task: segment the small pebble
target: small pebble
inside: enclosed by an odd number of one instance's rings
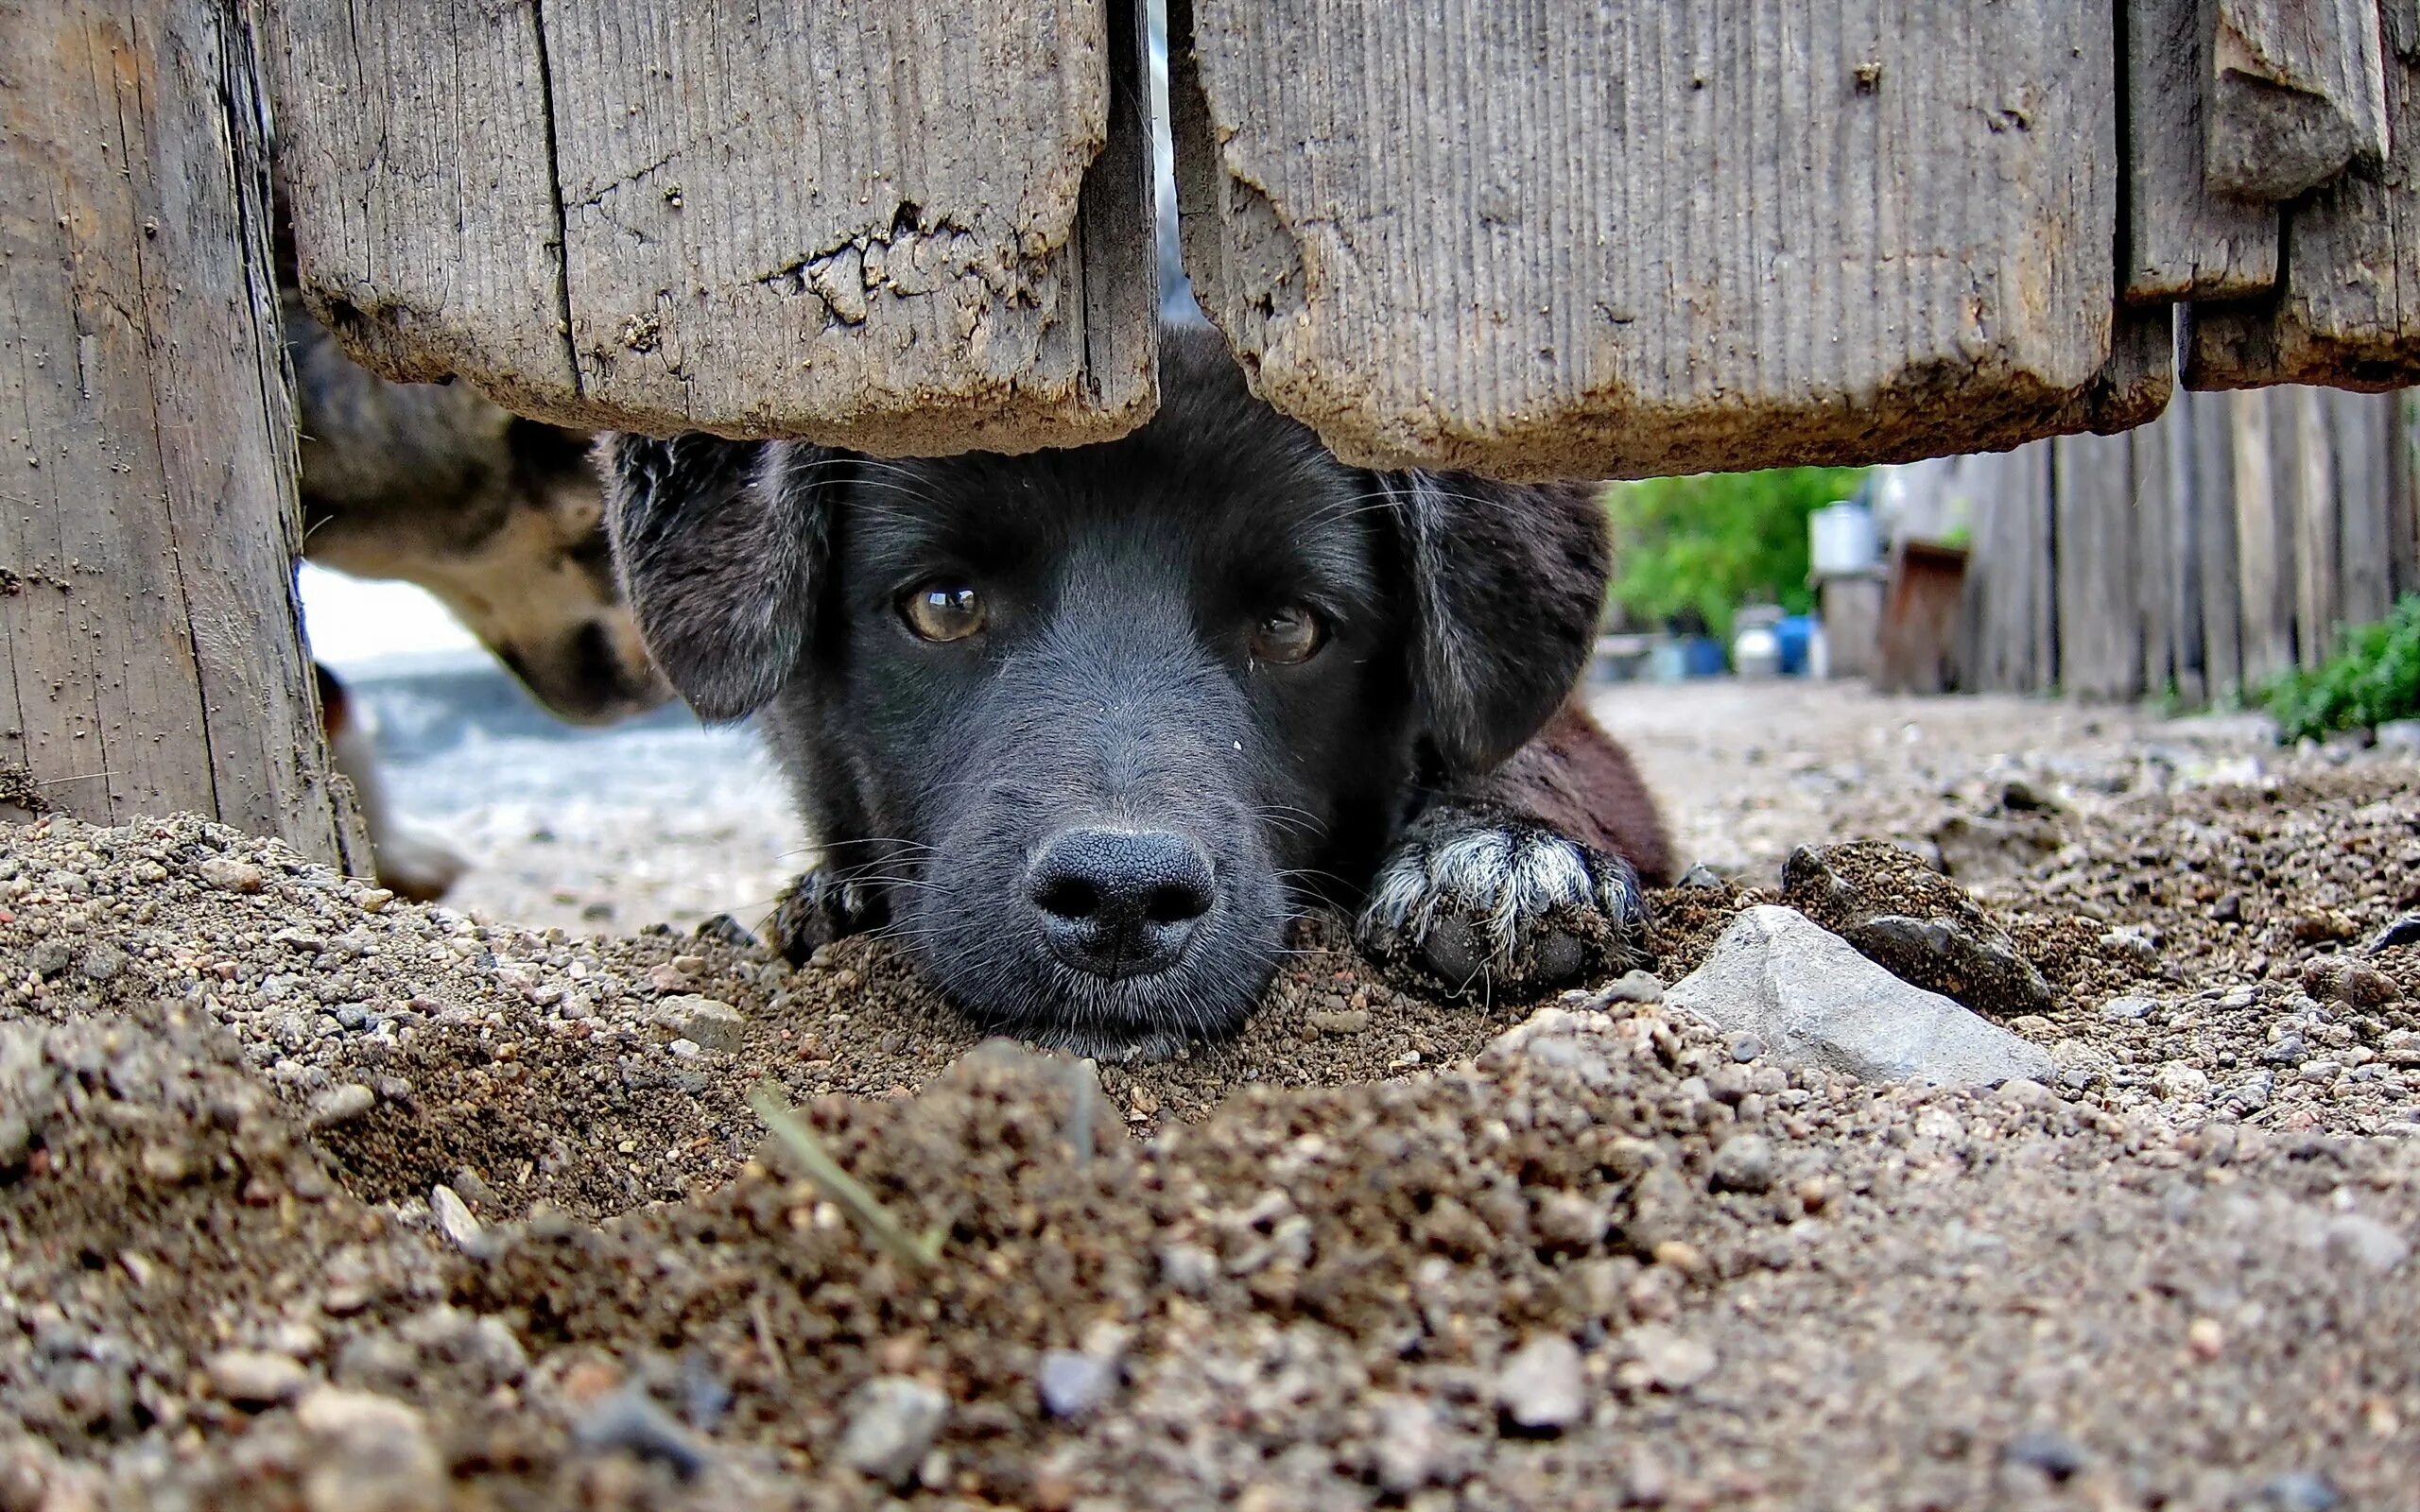
[[[1381,1490],[1392,1496],[1409,1498],[1436,1479],[1443,1450],[1441,1427],[1437,1412],[1428,1402],[1415,1398],[1389,1394],[1374,1400],[1377,1431],[1374,1446],[1374,1467]]]
[[[306,1122],[312,1129],[333,1127],[356,1120],[371,1111],[377,1100],[375,1092],[365,1084],[346,1083],[329,1089],[312,1098]]]
[[[245,894],[261,892],[265,880],[258,865],[235,858],[220,855],[206,858],[197,867],[198,873],[205,883],[219,889]]]
[[[706,1450],[635,1383],[602,1396],[572,1424],[574,1440],[593,1452],[619,1450],[666,1465],[683,1479],[694,1477],[710,1463]]]
[[[1710,1377],[1718,1363],[1714,1349],[1703,1341],[1661,1325],[1650,1324],[1631,1330],[1626,1341],[1651,1381],[1656,1387],[1671,1393],[1685,1390]]]
[[[2027,1432],[2009,1443],[2004,1452],[2004,1458],[2013,1463],[2028,1466],[2041,1471],[2054,1482],[2065,1483],[2085,1468],[2089,1458],[2082,1446],[2066,1435],[2051,1429],[2037,1429]]]
[[[296,1400],[310,1385],[310,1376],[301,1362],[288,1355],[264,1350],[230,1349],[212,1356],[204,1368],[211,1384],[219,1397],[233,1403],[256,1406],[282,1404]]]
[[[851,1397],[848,1424],[838,1452],[843,1463],[895,1488],[903,1488],[914,1480],[919,1465],[938,1436],[948,1414],[949,1401],[940,1391],[914,1378],[889,1374],[867,1382]]]
[[[441,1233],[458,1249],[466,1253],[480,1254],[488,1247],[485,1231],[461,1196],[451,1187],[440,1183],[433,1188],[430,1206],[434,1220]]]
[[[2342,1504],[2342,1497],[2324,1475],[2310,1471],[2293,1471],[2274,1477],[2261,1486],[2253,1506],[2260,1512],[2332,1512]]]
[[[1718,1190],[1760,1193],[1771,1190],[1777,1176],[1778,1159],[1772,1143],[1761,1134],[1744,1133],[1734,1135],[1716,1151],[1710,1173],[1712,1185]]]
[[[1753,1032],[1742,1032],[1733,1037],[1729,1044],[1729,1053],[1734,1062],[1744,1063],[1754,1062],[1765,1054],[1766,1046],[1762,1039]]]
[[[1116,1364],[1080,1351],[1057,1349],[1043,1354],[1037,1374],[1038,1392],[1046,1411],[1054,1418],[1072,1418],[1084,1416],[1106,1402],[1115,1387],[1117,1371]]]
[[[1530,1433],[1559,1433],[1581,1420],[1585,1409],[1585,1380],[1581,1353],[1569,1337],[1547,1333],[1532,1340],[1508,1358],[1496,1376],[1493,1398],[1506,1420],[1518,1430]]]
[[[2156,1001],[2137,996],[2121,996],[2109,999],[2101,1004],[2098,1011],[2100,1019],[2111,1022],[2132,1022],[2143,1020],[2158,1007]]]

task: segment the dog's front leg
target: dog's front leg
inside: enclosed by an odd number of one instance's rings
[[[1670,848],[1659,815],[1625,751],[1576,706],[1567,706],[1503,767],[1435,793],[1406,825],[1379,867],[1356,931],[1362,949],[1380,960],[1416,965],[1453,989],[1521,996],[1598,975],[1653,966],[1641,873],[1657,882],[1668,880]]]
[[[826,863],[800,875],[782,892],[768,926],[775,949],[793,965],[804,965],[818,948],[841,938],[879,927],[889,920],[888,901],[878,889]]]
[[[1577,842],[1526,813],[1471,797],[1441,797],[1409,823],[1382,864],[1357,924],[1357,937],[1364,950],[1380,960],[1416,965],[1452,989],[1522,996],[1592,976],[1652,965],[1643,894],[1636,872],[1623,856]]]

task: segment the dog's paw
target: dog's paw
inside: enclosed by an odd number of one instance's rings
[[[878,890],[823,866],[798,876],[781,894],[766,928],[771,946],[792,965],[804,965],[821,945],[880,926],[887,919],[888,908]]]
[[[1357,924],[1357,938],[1364,951],[1381,961],[1415,965],[1455,990],[1527,995],[1599,974],[1651,965],[1644,897],[1631,864],[1616,855],[1593,850],[1519,815],[1443,805],[1417,819],[1382,864]]]

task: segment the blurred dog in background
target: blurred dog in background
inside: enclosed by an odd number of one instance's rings
[[[285,332],[297,382],[304,558],[352,576],[407,581],[430,592],[507,665],[542,705],[573,724],[607,724],[659,706],[672,691],[649,663],[614,570],[589,436],[511,415],[465,385],[391,384],[350,361],[328,332],[287,295]],[[402,828],[387,806],[370,731],[336,680],[321,668],[323,716],[337,764],[361,797],[383,885],[414,899],[433,899],[447,890],[465,865],[449,848]]]

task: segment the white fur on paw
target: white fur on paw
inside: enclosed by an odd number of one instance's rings
[[[1359,935],[1378,947],[1424,944],[1441,919],[1457,917],[1480,931],[1494,974],[1516,976],[1523,946],[1540,926],[1598,914],[1616,935],[1625,931],[1639,910],[1630,872],[1619,863],[1543,828],[1475,825],[1451,831],[1434,842],[1412,841],[1400,846],[1380,868],[1361,918]]]

